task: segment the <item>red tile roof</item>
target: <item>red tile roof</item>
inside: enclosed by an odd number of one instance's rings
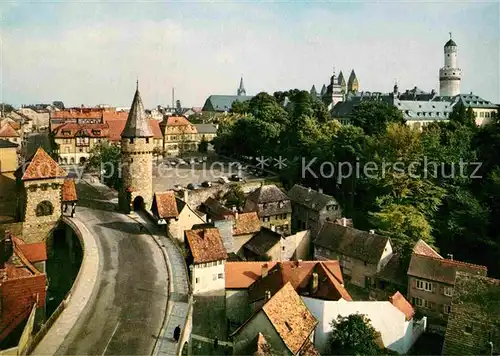
[[[235,226],[233,231],[233,235],[235,236],[255,233],[260,231],[261,224],[256,212],[250,212],[248,213],[239,213],[235,221]]]
[[[27,259],[32,263],[39,262],[47,260],[47,253],[46,246],[45,242],[33,243],[28,244],[16,237],[12,236],[13,241],[16,246]]]
[[[167,119],[167,120],[166,124],[170,126],[178,126],[176,125],[182,126],[187,125],[191,125],[191,123],[183,116],[169,116]]]
[[[440,258],[444,258],[424,241],[421,238],[415,245],[413,249],[413,253],[420,255],[423,255],[431,257]]]
[[[306,342],[318,323],[316,319],[311,313],[303,302],[290,283],[288,283],[283,287],[262,307],[262,309],[281,338],[290,351],[295,355],[302,347]]]
[[[389,301],[398,309],[405,314],[406,320],[408,321],[412,319],[415,313],[415,312],[412,306],[398,290],[394,295],[389,298]]]
[[[0,137],[15,138],[19,137],[19,135],[11,125],[7,124],[8,125],[3,125],[0,129]]]
[[[34,180],[54,178],[62,178],[68,176],[67,172],[62,169],[56,161],[55,161],[40,147],[32,157],[27,165],[21,167],[21,169],[25,168],[24,174],[23,174],[21,179],[24,181],[27,180]]]
[[[62,187],[62,201],[65,202],[71,202],[76,201],[78,200],[75,183],[75,181],[76,180],[68,178],[64,180],[64,183]]]
[[[81,118],[92,119],[98,119],[102,118],[103,114],[103,110],[94,108],[74,108],[76,109],[71,109],[56,111],[50,113],[50,119],[77,119]]]
[[[176,199],[173,191],[166,191],[168,192],[155,193],[153,200],[153,210],[156,210],[158,217],[162,219],[169,218],[174,218],[178,217],[179,213],[177,207]]]
[[[271,262],[226,262],[225,267],[225,284],[227,289],[245,289],[249,287],[262,276],[262,272],[264,266],[269,270],[274,267],[277,262],[269,261]]]
[[[227,253],[222,240],[219,230],[216,228],[205,228],[207,229],[190,230],[186,230],[185,234],[195,263],[202,263],[228,259],[227,258]]]
[[[107,111],[103,112],[103,119],[105,122],[115,120],[127,120],[128,116],[128,111]]]
[[[121,134],[126,126],[127,118],[123,119],[115,119],[107,121],[109,128],[109,141],[115,142],[119,142],[121,139]],[[150,119],[149,122],[155,139],[159,139],[163,138],[159,125],[159,122],[156,120]]]
[[[66,123],[61,125],[52,125],[52,131],[55,135],[56,138],[72,138],[78,135],[83,135],[94,138],[105,138],[109,136],[109,131],[108,124],[86,124],[70,123]]]

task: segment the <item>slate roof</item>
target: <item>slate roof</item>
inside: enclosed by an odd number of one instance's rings
[[[269,251],[273,247],[281,241],[282,235],[263,226],[258,233],[254,235],[251,239],[244,244],[243,247],[248,250],[259,256],[265,256]]]
[[[66,171],[60,167],[58,163],[51,158],[42,148],[38,148],[34,155],[22,166],[18,168],[17,174],[23,173],[21,180],[34,180],[56,178],[64,178],[68,175]]]
[[[65,202],[73,202],[78,200],[76,188],[74,179],[67,178],[66,180],[65,178],[62,188],[62,201]]]
[[[413,317],[415,313],[415,311],[412,306],[398,290],[394,295],[389,298],[389,301],[399,310],[405,314],[405,317],[407,321],[411,320]]]
[[[377,264],[380,260],[389,239],[388,237],[383,236],[352,228],[339,225],[332,222],[326,222],[319,232],[314,244],[338,253],[344,255],[372,264]]]
[[[267,275],[262,278],[262,267],[260,273],[260,277],[249,287],[248,294],[248,300],[252,302],[265,298],[266,291],[269,291],[272,295],[289,282],[299,294],[326,300],[338,300],[342,298],[346,300],[353,300],[343,285],[343,280],[339,262],[335,260],[331,261],[287,261],[279,262],[272,266],[270,264]],[[313,277],[313,273],[318,273],[318,287],[316,291],[311,291],[311,281]]]
[[[296,184],[288,191],[287,195],[293,202],[304,206],[315,211],[320,211],[325,208],[329,204],[334,204],[338,205],[335,199],[331,196],[303,186]]]
[[[256,233],[260,230],[261,226],[260,221],[256,212],[250,212],[246,213],[239,213],[235,219],[235,225],[233,229],[233,236],[236,236]]]
[[[450,47],[455,46],[455,47],[457,46],[455,42],[451,39],[449,40],[445,43],[444,47]]]
[[[455,102],[463,104],[466,108],[489,108],[494,109],[498,108],[498,106],[489,101],[471,93],[469,94],[460,94],[455,97]]]
[[[394,106],[402,112],[405,120],[447,120],[453,109],[452,104],[446,101],[432,101],[410,100],[404,100],[394,99]]]
[[[413,249],[413,253],[420,255],[423,255],[431,257],[440,258],[444,258],[438,253],[424,241],[421,238],[415,245]]]
[[[202,111],[221,112],[228,111],[232,108],[232,103],[237,100],[241,102],[247,101],[253,98],[253,96],[248,96],[226,95],[210,95],[206,100],[204,105]]]
[[[227,253],[222,241],[220,233],[217,228],[206,228],[208,229],[190,230],[186,230],[185,233],[188,243],[190,249],[195,263],[202,263],[228,259],[227,258]]]
[[[263,185],[250,193],[247,197],[247,201],[253,202],[257,204],[266,204],[261,208],[259,208],[257,212],[259,217],[268,216],[287,213],[291,213],[292,211],[291,203],[287,195],[276,186],[274,185]],[[247,204],[245,204],[246,211],[249,211],[249,208]]]
[[[159,218],[163,219],[170,218],[174,218],[178,217],[179,213],[177,207],[176,198],[173,191],[165,191],[167,192],[155,193],[153,199],[153,211],[157,213]]]
[[[199,134],[216,134],[217,132],[217,126],[213,124],[194,124],[194,125],[196,129]]]
[[[137,87],[133,100],[123,132],[121,133],[121,137],[131,138],[140,137],[153,137],[154,135],[148,122],[141,97]]]
[[[0,148],[16,148],[20,145],[11,142],[7,140],[0,139]]]
[[[401,256],[395,252],[389,260],[385,266],[377,273],[375,275],[376,278],[396,284],[403,285],[403,286],[407,284],[407,269],[401,260]]]
[[[449,259],[431,257],[423,255],[412,254],[407,274],[411,276],[453,285],[455,282],[456,272],[463,271],[471,274],[487,276],[487,267]]]
[[[221,204],[218,200],[211,197],[209,197],[206,201],[201,204],[206,213],[213,219],[217,220],[221,220],[229,218],[234,216],[235,212]]]
[[[500,323],[499,319],[500,311],[500,280],[486,277],[459,272],[457,272],[452,302],[443,347],[442,355],[469,355],[490,354],[497,355],[500,351]],[[472,333],[465,334],[465,326],[472,321]],[[489,341],[493,343],[493,352],[491,352]]]
[[[16,131],[11,125],[7,124],[5,125],[3,125],[0,129],[0,137],[4,137],[15,138],[19,137],[19,135]]]

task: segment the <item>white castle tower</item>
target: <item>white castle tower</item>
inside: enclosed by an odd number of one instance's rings
[[[439,73],[440,83],[440,96],[454,96],[460,94],[460,86],[462,74],[461,70],[457,66],[457,47],[456,43],[452,40],[450,32],[450,40],[445,44],[444,49],[444,67],[440,69]]]

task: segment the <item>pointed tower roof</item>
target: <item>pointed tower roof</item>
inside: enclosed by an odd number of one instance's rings
[[[325,84],[323,84],[323,86],[321,90],[321,95],[322,95],[326,94],[327,90],[327,88]]]
[[[27,163],[22,166],[18,168],[17,174],[22,173],[21,179],[22,181],[31,180],[36,180],[56,178],[64,178],[68,175],[66,171],[59,166],[59,165],[43,148],[39,147],[34,155],[29,159]]]
[[[310,91],[310,94],[314,96],[318,96],[316,95],[318,94],[316,89],[315,86],[316,85],[313,85]]]
[[[345,79],[341,70],[338,77],[338,84],[341,85],[345,85],[346,83]]]
[[[146,115],[141,97],[139,91],[137,81],[137,87],[131,107],[129,113],[125,127],[121,133],[121,137],[131,138],[138,137],[152,137],[154,136],[148,121]]]
[[[240,79],[240,82],[239,87],[237,93],[238,96],[245,95],[246,95],[246,91],[244,87],[243,78],[242,76]]]
[[[351,82],[355,80],[356,79],[357,79],[354,69],[353,69],[350,74],[349,78],[349,82]]]

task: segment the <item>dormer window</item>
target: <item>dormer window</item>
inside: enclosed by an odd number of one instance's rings
[[[284,203],[285,202],[281,201],[278,203],[278,206],[281,210],[284,206]]]

